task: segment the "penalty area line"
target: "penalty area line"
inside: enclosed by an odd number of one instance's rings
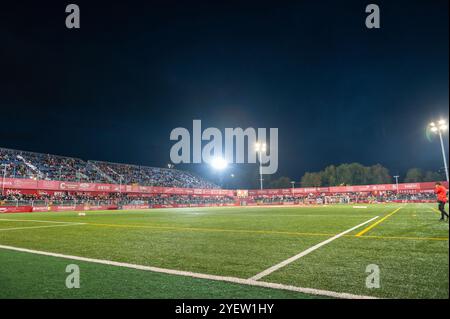
[[[289,264],[307,255],[325,245],[347,234],[352,231],[369,223],[378,218],[379,216],[373,218],[351,228],[330,238],[311,247],[300,253],[281,262],[257,274],[249,279],[255,281],[260,279],[268,275]]]
[[[378,299],[376,297],[324,290],[311,288],[307,288],[268,282],[262,282],[250,279],[246,279],[234,277],[222,276],[198,273],[149,266],[133,264],[128,263],[97,259],[42,251],[4,245],[0,245],[0,249],[22,252],[53,257],[79,261],[133,269],[188,277],[240,284],[244,285],[290,291],[321,296],[324,296],[343,299]]]

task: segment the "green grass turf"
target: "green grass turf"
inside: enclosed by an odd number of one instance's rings
[[[37,250],[208,274],[248,278],[310,247],[375,216],[384,217],[399,207],[403,208],[360,237],[355,237],[365,226],[344,237],[340,238],[262,279],[264,281],[357,294],[394,298],[448,298],[448,223],[438,222],[439,214],[430,209],[436,205],[415,204],[368,205],[368,209],[355,209],[351,205],[312,207],[246,207],[166,209],[139,211],[108,211],[88,212],[82,217],[73,212],[56,213],[0,214],[0,244]],[[0,297],[120,297],[169,298],[192,297],[230,298],[235,297],[256,298],[260,297],[301,298],[306,295],[232,284],[209,281],[94,264],[82,263],[87,270],[84,281],[85,290],[58,288],[61,283],[57,273],[62,265],[68,264],[68,260],[0,250],[1,267],[0,272]],[[366,268],[368,264],[377,264],[381,270],[381,286],[378,290],[365,288]],[[87,223],[72,226],[7,230],[7,228],[44,226],[53,224],[10,220],[31,220]],[[16,269],[21,269],[22,277],[16,275]],[[35,275],[26,275],[37,271],[36,267],[41,270]],[[8,260],[7,266],[2,265],[4,259]]]
[[[238,298],[242,299],[249,298],[279,298],[301,299],[318,298],[314,296],[295,292],[235,284],[209,280],[163,274],[119,267],[70,260],[5,250],[0,250],[0,258],[2,266],[0,270],[0,298],[89,298],[131,298],[135,299],[144,298],[178,298],[182,299],[197,298]],[[66,267],[71,264],[78,264],[80,271],[80,288],[67,289],[65,285],[66,277],[70,274],[65,272]]]

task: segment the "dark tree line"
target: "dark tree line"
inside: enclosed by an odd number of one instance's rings
[[[333,165],[327,166],[324,170],[317,172],[306,172],[301,179],[300,183],[296,182],[294,187],[322,187],[348,185],[390,184],[395,183],[395,179],[390,174],[388,169],[379,164],[367,166],[357,163],[345,163],[337,166]],[[446,178],[443,173],[427,171],[417,168],[413,168],[408,170],[405,176],[399,179],[399,182],[409,183],[420,182],[427,182],[442,181]],[[292,179],[285,176],[275,178],[269,175],[264,175],[264,187],[276,189],[281,188],[287,188],[292,187]],[[258,179],[255,174],[254,181]],[[255,184],[255,187],[260,185]]]
[[[415,182],[428,182],[443,181],[444,177],[442,173],[435,172],[431,171],[423,171],[422,169],[416,168],[412,168],[407,171],[406,176],[404,180],[404,182],[408,183]]]
[[[389,183],[392,183],[392,178],[389,173],[388,169],[379,164],[371,166],[364,166],[358,163],[352,163],[348,164],[346,163],[337,166],[333,165],[328,166],[323,170],[319,172],[306,172],[301,179],[301,187],[308,187],[330,186],[349,185],[383,184]]]
[[[301,179],[301,187],[310,187],[350,185],[384,184],[394,183],[394,179],[390,174],[388,169],[379,164],[367,166],[357,163],[347,163],[336,166],[332,165],[328,166],[323,170],[319,172],[306,172]],[[425,182],[440,181],[444,179],[441,173],[430,171],[426,171],[416,168],[411,168],[407,173],[404,179],[398,181],[401,182],[409,183],[414,182]]]

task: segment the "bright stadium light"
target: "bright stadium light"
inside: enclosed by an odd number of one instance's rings
[[[447,182],[449,182],[449,175],[448,170],[444,144],[442,134],[444,132],[448,129],[447,121],[443,119],[440,119],[437,123],[433,122],[430,123],[429,126],[431,132],[438,134],[440,139],[441,145],[442,154],[443,158],[446,177]]]
[[[260,189],[263,189],[263,184],[262,169],[261,154],[262,152],[266,152],[267,148],[265,143],[261,143],[257,142],[256,144],[255,142],[255,150],[258,154],[259,164],[260,184]]]
[[[216,157],[211,160],[210,164],[214,169],[219,170],[223,170],[227,168],[228,164],[228,162],[224,159],[220,157]]]

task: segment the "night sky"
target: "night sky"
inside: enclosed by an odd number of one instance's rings
[[[192,119],[201,119],[204,127],[272,127],[279,128],[279,176],[286,175],[298,181],[305,171],[317,171],[330,164],[357,162],[367,165],[379,163],[389,168],[392,174],[401,173],[412,167],[437,170],[443,166],[438,140],[426,138],[425,129],[430,120],[441,117],[448,119],[449,108],[448,79],[448,0],[418,1],[256,1],[94,1],[27,1],[2,3],[0,10],[0,146],[10,148],[100,160],[164,167],[169,161],[170,131],[179,126],[192,130]],[[65,29],[65,5],[77,3],[81,10],[81,29]],[[365,28],[365,5],[377,3],[381,10],[381,30]],[[240,185],[248,185],[245,171],[258,172],[255,165],[230,167],[229,172],[236,172]],[[213,172],[205,166],[181,165],[185,169],[193,169],[207,177]]]

